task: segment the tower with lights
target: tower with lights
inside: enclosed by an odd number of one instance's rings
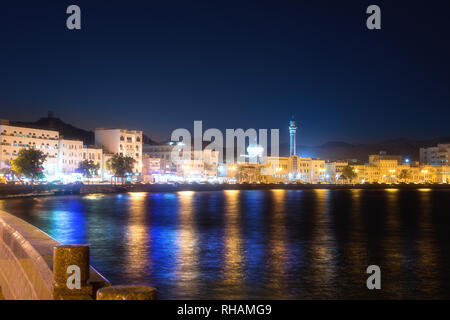
[[[290,120],[289,132],[290,136],[290,156],[296,155],[296,132],[297,128],[296,125],[295,120]]]

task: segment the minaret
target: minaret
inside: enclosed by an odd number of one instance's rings
[[[297,128],[296,125],[295,120],[290,120],[289,132],[290,134],[290,156],[296,155],[296,132]]]

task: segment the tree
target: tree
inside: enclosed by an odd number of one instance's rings
[[[133,158],[127,156],[123,156],[118,154],[115,154],[112,158],[107,161],[106,165],[107,169],[111,171],[113,173],[114,177],[119,177],[123,178],[125,175],[133,172],[133,168],[135,161]]]
[[[411,175],[410,171],[406,169],[403,169],[398,177],[399,179],[404,181],[405,183],[406,181],[406,180],[410,179]]]
[[[90,179],[93,177],[98,175],[98,171],[100,167],[100,165],[91,160],[85,160],[81,162],[80,161],[79,168],[76,170],[81,173],[82,173],[85,178]]]
[[[19,176],[23,176],[30,179],[33,184],[36,179],[38,180],[44,178],[44,169],[43,165],[46,159],[46,155],[42,151],[29,148],[31,149],[23,149],[19,151],[17,158],[11,161],[13,171],[17,173]]]
[[[343,168],[341,177],[344,176],[343,180],[344,179],[348,179],[351,183],[357,176],[357,174],[355,173],[353,168],[349,166],[347,166]]]

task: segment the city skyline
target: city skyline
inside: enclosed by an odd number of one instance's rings
[[[1,3],[0,18],[0,306],[11,300],[61,300],[74,301],[115,300],[140,300],[151,315],[162,312],[165,318],[298,318],[306,301],[334,302],[329,310],[336,315],[336,301],[450,300],[450,80],[449,1],[381,0],[340,1],[332,0],[201,0],[189,1],[107,0],[18,0]],[[314,303],[314,313],[325,310]],[[350,313],[345,301],[342,314]]]
[[[147,5],[139,2],[125,9],[113,2],[107,6],[77,0],[83,14],[82,30],[69,32],[65,26],[67,3],[46,5],[46,0],[24,6],[19,3],[5,5],[1,18],[5,26],[0,32],[7,49],[1,51],[2,71],[0,101],[3,119],[33,121],[48,110],[84,129],[93,130],[100,119],[105,127],[141,128],[152,139],[163,142],[175,128],[191,128],[193,120],[202,120],[209,128],[285,128],[285,119],[294,115],[298,128],[298,143],[302,145],[317,145],[330,141],[343,141],[351,143],[367,143],[399,138],[428,139],[448,136],[449,101],[448,78],[450,67],[448,60],[449,46],[443,39],[445,5],[422,8],[411,2],[379,2],[383,15],[383,29],[372,32],[365,28],[365,4],[335,4],[322,1],[315,4],[300,4],[288,2],[272,11],[271,1],[221,4],[201,2]],[[412,21],[420,18],[422,23],[418,25]]]

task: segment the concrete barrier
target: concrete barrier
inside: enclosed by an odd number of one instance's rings
[[[157,300],[157,290],[153,287],[134,285],[129,285],[127,286],[115,286],[105,287],[98,290],[96,299],[99,300]]]
[[[95,299],[97,289],[111,285],[99,272],[89,266],[89,277],[83,278],[85,287],[89,286],[89,290],[84,290],[82,294],[77,293],[72,295],[56,290],[56,284],[53,270],[54,268],[54,248],[62,246],[59,242],[49,236],[41,230],[22,220],[4,211],[0,211],[0,283],[1,293],[4,298],[8,300],[42,300],[65,299]]]

